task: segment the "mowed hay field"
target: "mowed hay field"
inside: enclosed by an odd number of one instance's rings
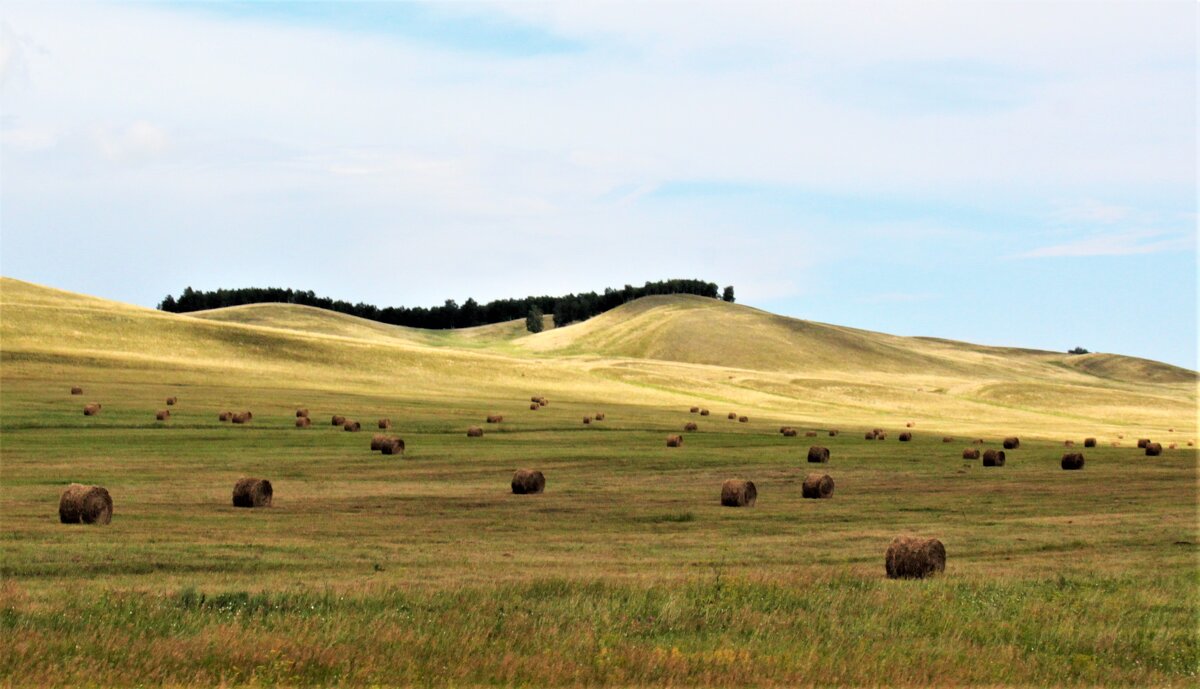
[[[900,338],[784,319],[741,307],[678,297],[637,302],[587,322],[528,337],[510,326],[455,333],[391,330],[332,314],[255,308],[176,317],[4,279],[0,286],[0,538],[0,681],[7,685],[876,685],[1195,685],[1197,668],[1198,562],[1195,374],[1159,364],[1095,354],[1091,365],[1059,354]],[[923,581],[884,578],[884,552],[895,535],[937,537],[947,548],[946,572]],[[60,525],[57,497],[71,481],[105,486],[115,512],[109,526]],[[234,482],[249,475],[273,482],[273,507],[241,510],[230,504]],[[721,483],[728,478],[750,479],[759,491],[753,508],[721,508]],[[1022,438],[1002,468],[960,459],[964,447],[996,448],[1010,434]],[[379,417],[408,447],[403,457],[368,450]],[[523,466],[546,474],[545,493],[513,496],[508,482]],[[831,500],[802,500],[800,483],[813,471],[836,481]],[[675,347],[706,307],[705,348]],[[1087,457],[1082,471],[1060,469],[1065,438]],[[699,360],[721,345],[728,331],[731,366]],[[1149,458],[1135,446],[1141,436],[1163,443],[1163,455]],[[247,425],[220,423],[218,412],[253,410]],[[334,413],[363,423],[357,434],[330,425]],[[805,462],[813,444],[830,448],[828,464]],[[757,326],[766,344],[760,352],[741,333]],[[179,397],[167,422],[154,421],[169,396]],[[313,427],[295,428],[295,409],[308,408]],[[889,432],[886,441],[862,439],[875,426]],[[550,404],[531,412],[530,395],[546,395]],[[89,401],[104,405],[96,417],[81,413]],[[685,436],[682,448],[665,447],[674,432]]]

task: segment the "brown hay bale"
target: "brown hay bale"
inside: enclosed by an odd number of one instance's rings
[[[476,426],[470,426],[467,430],[467,437],[483,437],[483,428]]]
[[[830,429],[828,433],[829,437],[834,437],[839,435],[839,431],[836,429]]]
[[[983,459],[982,464],[986,467],[995,467],[1004,466],[1006,461],[1006,454],[1003,450],[988,449],[983,454]]]
[[[679,435],[669,435],[667,439],[666,446],[669,447],[680,447],[683,443],[683,437]]]
[[[1084,443],[1084,448],[1093,448],[1097,446],[1097,442],[1096,438],[1093,437],[1089,438],[1085,438]]]
[[[874,431],[867,431],[864,435],[864,439],[867,440],[873,440],[875,439],[875,435]]]
[[[307,418],[309,415],[309,409],[297,409],[294,415],[298,418]]]
[[[71,388],[70,395],[83,395],[83,390],[80,386],[75,386]]]
[[[912,432],[903,432],[899,434],[898,439],[901,442],[908,442],[912,440]]]
[[[1177,449],[1177,445],[1176,443],[1173,443],[1169,444],[1167,449],[1173,449],[1171,450]]]
[[[383,455],[403,455],[406,449],[405,442],[401,439],[397,437],[388,438],[381,446],[380,450]]]
[[[344,426],[347,421],[346,417],[339,415],[333,415],[331,418],[331,425],[336,426]]]
[[[906,423],[906,427],[909,428],[914,427],[914,422],[910,422],[912,421]]]
[[[386,418],[382,418],[378,420],[378,429],[390,429],[392,425],[390,419]]]
[[[735,412],[729,412],[726,417],[730,420],[735,420],[738,418],[738,414]]]
[[[1169,427],[1168,432],[1174,432],[1174,428],[1170,428]]]
[[[1192,441],[1188,441],[1187,444],[1188,447],[1190,447],[1194,446],[1194,442]]]
[[[1147,438],[1137,440],[1137,446],[1140,450],[1146,448],[1148,444],[1150,444],[1151,440]]]
[[[684,429],[685,432],[693,432],[698,431],[698,425],[694,422],[689,422],[685,424]]]
[[[311,426],[311,419],[308,417],[297,417],[295,421],[295,426],[298,428],[306,428]]]
[[[542,406],[536,403],[532,403],[529,405],[529,409],[535,411],[539,410]]]
[[[1161,455],[1162,451],[1162,445],[1157,442],[1151,442],[1146,445],[1145,450],[1145,456],[1157,456]]]
[[[818,435],[816,431],[808,431],[806,432],[805,433],[805,437],[817,437],[817,434]]]
[[[787,428],[783,433],[783,437],[795,437],[799,434],[797,430],[793,428]]]
[[[177,397],[173,396],[172,397],[168,397],[165,402],[167,406],[171,406],[175,405],[177,401]]]
[[[539,494],[544,492],[545,482],[545,477],[541,471],[526,469],[518,469],[514,474],[512,479],[511,486],[512,493],[517,494]]]
[[[689,409],[690,413],[698,413],[700,412],[700,408],[696,406],[694,406]]]
[[[874,428],[873,430],[872,428],[872,433],[877,437],[881,436],[886,435],[885,430],[881,428]]]
[[[242,478],[237,481],[233,490],[232,497],[233,506],[247,508],[271,507],[273,499],[273,489],[269,480],[254,478]]]
[[[1123,439],[1124,437],[1124,435],[1123,434],[1119,434],[1117,435],[1118,439]]]
[[[373,434],[370,444],[370,451],[380,451],[383,443],[391,439],[390,437],[384,434]]]
[[[360,431],[361,427],[360,422],[354,421],[347,421],[343,426],[343,430],[347,432],[356,432]]]
[[[99,414],[101,410],[102,405],[95,403],[89,403],[84,406],[83,411],[84,416],[94,416]]]
[[[700,415],[703,416],[708,416],[710,415],[710,411],[708,409],[702,408],[700,411]]]
[[[808,463],[828,463],[830,456],[830,452],[828,448],[817,446],[811,446],[808,452],[807,459]]]
[[[962,451],[962,458],[969,460],[975,460],[980,458],[980,450],[973,448],[967,448]]]
[[[1002,444],[1004,449],[1008,450],[1015,449],[1019,448],[1020,444],[1019,438],[1015,437],[1008,437],[1003,440]]]
[[[529,399],[531,403],[537,404],[540,406],[545,406],[548,404],[548,400],[543,396],[533,396]]]
[[[980,438],[973,441],[974,444],[983,444],[985,443],[984,439]]]
[[[942,438],[942,442],[945,443],[949,443],[954,442],[954,438],[949,436],[946,436]]]
[[[541,398],[538,396],[533,396],[530,398],[530,402],[534,403],[538,403],[539,402]]]
[[[251,420],[251,418],[248,412],[240,412],[232,414],[231,419],[232,423],[237,424],[244,424]]]
[[[490,424],[493,423],[499,423],[503,421],[503,415],[488,415],[486,418],[486,422]]]
[[[594,418],[597,421],[604,421],[606,418],[606,414],[603,412],[602,412],[595,413]]]
[[[229,422],[233,416],[232,412],[225,411],[219,413],[219,421],[224,422]]]
[[[780,428],[779,432],[782,434],[786,434],[789,429],[793,428],[788,426],[784,426]]]
[[[593,419],[589,416],[584,416],[582,419],[582,423],[585,425],[590,425]]]
[[[1079,470],[1083,468],[1085,460],[1083,453],[1063,453],[1061,461],[1061,468],[1064,470]]]
[[[100,486],[86,486],[81,484],[71,483],[63,492],[60,497],[59,514],[61,524],[109,524],[112,518],[113,504],[110,494],[106,489]]]
[[[169,410],[161,410],[156,412],[156,421],[166,421],[170,416]]]
[[[749,420],[747,416],[740,416],[737,420],[741,423],[747,423]]]
[[[752,481],[736,479],[728,479],[723,483],[721,493],[721,505],[728,507],[748,507],[755,505],[757,494],[756,487]]]
[[[1074,445],[1074,441],[1072,440],[1065,440],[1064,442],[1064,446],[1067,447],[1073,447]]]
[[[812,499],[824,499],[831,498],[834,488],[834,483],[830,475],[814,474],[807,475],[802,484],[802,497]]]
[[[894,539],[887,550],[885,558],[885,568],[888,579],[921,579],[945,571],[946,552],[943,544],[938,539],[924,539],[901,536]]]
[[[882,431],[880,431],[876,433],[875,438],[877,440],[886,440],[887,438],[887,433]]]

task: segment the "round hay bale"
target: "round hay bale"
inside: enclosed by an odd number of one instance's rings
[[[1083,468],[1085,460],[1083,453],[1063,453],[1061,461],[1061,468],[1064,470],[1079,470]]]
[[[1015,437],[1008,437],[1003,440],[1002,444],[1004,449],[1008,450],[1015,449],[1019,448],[1020,444],[1019,438]]]
[[[1123,434],[1119,434],[1117,435],[1118,439],[1124,439],[1124,435]]]
[[[177,402],[177,397],[173,396],[172,397],[168,397],[165,402],[167,406],[172,406],[176,404]]]
[[[1073,447],[1075,443],[1074,442],[1073,440],[1065,440],[1064,442],[1064,446],[1067,447]]]
[[[898,439],[901,442],[908,442],[912,440],[912,432],[903,432],[899,434]]]
[[[942,442],[945,443],[949,443],[954,442],[954,438],[949,436],[946,436],[942,438]]]
[[[228,411],[219,413],[219,421],[224,422],[228,422],[232,419],[233,413]]]
[[[749,420],[747,416],[740,416],[737,420],[741,423],[747,423]]]
[[[269,480],[254,478],[242,478],[235,483],[232,496],[233,506],[247,508],[271,507],[273,499],[273,489]]]
[[[354,421],[347,421],[343,426],[343,430],[347,432],[356,432],[360,431],[361,427],[360,422]]]
[[[728,479],[723,483],[721,493],[721,505],[728,507],[749,507],[755,505],[757,494],[755,484],[751,481],[736,479]]]
[[[405,443],[402,439],[395,437],[391,437],[381,445],[380,450],[383,455],[401,455],[405,453],[406,448]]]
[[[589,416],[584,416],[582,419],[582,423],[585,425],[590,425],[593,419]]]
[[[730,420],[735,420],[738,418],[738,414],[735,412],[729,412],[726,417]]]
[[[594,414],[594,419],[597,421],[604,421],[606,418],[606,414],[603,412],[599,412]]]
[[[835,437],[839,435],[839,431],[836,429],[831,429],[827,434],[831,437]]]
[[[802,484],[802,497],[812,499],[824,499],[831,498],[834,488],[834,483],[830,475],[814,474],[807,475]]]
[[[1177,449],[1177,445],[1176,443],[1173,443],[1169,444],[1167,449],[1173,449],[1171,450]]]
[[[811,446],[808,452],[807,459],[808,463],[826,463],[829,461],[830,453],[829,449],[821,446]]]
[[[547,398],[543,397],[540,397],[538,401],[539,405],[542,406],[548,406],[549,403]]]
[[[168,420],[170,416],[170,412],[167,410],[161,410],[156,412],[156,421],[164,421]]]
[[[887,440],[887,433],[883,431],[878,431],[875,435],[875,440]]]
[[[386,418],[380,418],[377,425],[379,429],[390,429],[392,425],[390,419]]]
[[[384,434],[376,434],[372,436],[370,444],[370,451],[377,451],[381,450],[383,443],[389,440],[391,438]]]
[[[818,435],[816,431],[808,431],[806,432],[805,433],[805,437],[817,437],[817,434]]]
[[[700,408],[696,406],[694,406],[689,409],[690,413],[698,413],[700,412]]]
[[[71,388],[70,395],[83,395],[83,390],[80,386],[75,386]]]
[[[545,477],[541,471],[526,469],[518,469],[514,474],[512,479],[511,486],[512,493],[517,494],[539,494],[544,492],[545,482]]]
[[[109,524],[112,518],[113,504],[110,494],[103,486],[86,486],[81,484],[71,483],[63,492],[60,497],[59,514],[60,522],[66,524]]]
[[[875,439],[875,435],[874,431],[867,431],[864,435],[864,439],[867,440],[873,440]]]
[[[798,437],[798,431],[793,428],[787,428],[783,433],[783,437]]]
[[[1147,438],[1137,440],[1137,447],[1140,449],[1144,449],[1150,444],[1151,440]]]
[[[298,418],[307,418],[309,415],[309,409],[297,409],[294,415]]]
[[[245,412],[240,412],[238,413],[234,413],[231,418],[232,423],[237,424],[244,424],[251,420],[249,413]]]
[[[467,429],[467,437],[482,437],[483,433],[483,428],[476,426],[472,426]]]
[[[910,421],[906,423],[906,427],[909,428],[910,428],[914,427],[915,423]]]
[[[976,460],[980,458],[980,450],[973,448],[965,448],[962,452],[962,458],[968,460]]]
[[[490,424],[495,423],[499,423],[503,421],[503,415],[488,415],[486,418],[486,422]]]
[[[791,429],[792,428],[788,426],[784,426],[780,428],[779,432],[782,434],[786,435],[787,431]]]
[[[683,443],[683,437],[679,435],[669,435],[667,439],[666,446],[669,447],[680,447]]]
[[[530,402],[534,403],[538,403],[539,402],[541,398],[538,396],[533,396],[530,398]]]
[[[707,409],[702,408],[700,411],[700,415],[703,416],[709,416],[711,412]]]
[[[1162,451],[1162,445],[1157,442],[1151,442],[1146,445],[1145,450],[1145,456],[1157,456],[1161,455]]]
[[[344,426],[347,421],[346,417],[339,415],[333,415],[331,419],[331,425],[336,426]]]
[[[529,409],[535,411],[539,410],[542,406],[536,403],[532,403],[529,405]]]
[[[885,568],[888,579],[922,579],[945,570],[946,553],[943,545],[938,539],[925,539],[902,536],[894,539],[887,550],[885,558]]]
[[[1084,445],[1085,448],[1093,448],[1097,446],[1097,441],[1095,437],[1085,438]]]
[[[311,419],[308,417],[297,417],[295,421],[295,426],[298,428],[307,428],[311,426]]]
[[[101,405],[96,403],[89,403],[84,406],[83,411],[84,416],[94,416],[99,414],[101,410]]]
[[[982,464],[986,467],[995,467],[1004,466],[1006,461],[1006,454],[1003,450],[988,449],[983,453]]]
[[[685,432],[693,432],[698,431],[698,424],[694,422],[689,422],[685,424],[684,429]]]

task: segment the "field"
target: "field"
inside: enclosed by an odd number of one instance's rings
[[[1153,362],[1108,355],[1075,356],[877,334],[789,319],[709,300],[676,297],[642,300],[583,323],[528,336],[511,323],[449,334],[406,330],[289,306],[244,307],[191,316],[163,314],[4,279],[0,290],[0,489],[0,683],[16,686],[233,685],[945,685],[1194,686],[1200,660],[1198,555],[1195,373]],[[900,533],[938,537],[949,552],[945,574],[926,580],[887,580],[882,566],[888,542]],[[71,481],[107,486],[116,504],[113,522],[104,528],[58,524],[57,495]],[[232,483],[242,476],[268,477],[276,490],[272,508],[248,511],[230,506]],[[1023,439],[1000,469],[960,459],[971,438],[995,447],[1006,434]],[[721,508],[720,483],[731,476],[754,480],[760,495],[753,509]],[[368,451],[379,417],[390,417],[409,448],[402,459]],[[508,481],[519,466],[543,470],[548,487],[542,496],[513,496]],[[1082,472],[1059,469],[1064,439],[1099,438]],[[837,483],[832,500],[801,500],[800,483],[813,466]],[[1180,445],[1151,458],[1135,447],[1138,436]],[[219,423],[219,410],[254,410],[246,427]],[[334,413],[363,421],[363,432],[350,434],[328,423]],[[679,449],[664,443],[689,420],[700,424]],[[804,462],[812,443],[831,449],[826,466]],[[179,396],[169,422],[153,421],[168,395]],[[310,408],[313,428],[293,427],[295,408]],[[885,441],[863,440],[865,428],[888,428]],[[103,402],[100,416],[83,417],[83,402]],[[534,393],[551,399],[539,412],[527,409]],[[780,437],[783,423],[801,429],[801,438]],[[608,418],[585,426],[580,418],[599,410]],[[465,437],[471,424],[486,426],[484,438]],[[748,424],[725,419],[727,410],[749,415]],[[693,404],[712,409],[709,418],[688,413]],[[914,442],[896,442],[910,420]],[[502,424],[482,424],[488,413],[504,414]]]

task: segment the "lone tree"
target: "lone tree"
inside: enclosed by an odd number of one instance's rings
[[[1078,355],[1091,353],[1087,349],[1078,346],[1073,349],[1067,351],[1069,354]]]
[[[724,287],[723,291],[722,298],[725,302],[729,302],[731,303],[735,302],[734,289],[735,288],[731,285]]]
[[[525,324],[526,330],[532,333],[537,333],[543,331],[544,327],[543,320],[544,315],[541,309],[536,306],[533,306],[526,317]]]

